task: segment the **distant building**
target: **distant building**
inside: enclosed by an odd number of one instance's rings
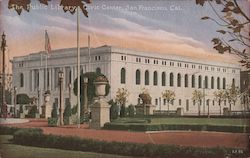
[[[241,85],[240,83],[241,87],[239,88],[241,88],[241,92],[243,92],[247,91],[250,87],[250,70],[246,71],[241,71],[240,74]]]
[[[189,115],[194,114],[198,114],[198,106],[192,99],[192,92],[196,89],[203,91],[203,87],[206,95],[201,108],[201,114],[207,114],[207,106],[210,105],[210,115],[219,114],[220,108],[214,98],[213,93],[219,89],[225,89],[234,82],[237,87],[240,87],[240,68],[238,65],[209,61],[203,61],[196,59],[178,56],[138,51],[110,46],[106,46],[91,48],[90,63],[89,60],[88,48],[81,48],[81,70],[83,73],[91,71],[98,71],[106,75],[109,80],[111,87],[108,99],[115,99],[117,88],[126,88],[130,93],[127,104],[137,105],[139,101],[139,95],[145,87],[152,97],[152,104],[155,105],[157,110],[167,110],[166,100],[162,99],[162,92],[167,89],[175,91],[176,95],[176,99],[170,104],[170,110],[175,110],[178,108],[183,108],[184,114]],[[76,47],[67,49],[54,50],[48,59],[47,80],[45,82],[45,52],[41,52],[19,57],[14,57],[13,62],[13,85],[18,88],[18,93],[25,93],[31,96],[39,96],[40,100],[39,103],[42,104],[42,95],[47,85],[51,91],[51,103],[58,103],[59,90],[58,85],[58,73],[61,69],[65,74],[64,83],[64,90],[65,100],[69,99],[69,91],[72,95],[71,104],[76,106],[76,98],[69,89],[68,85],[74,81],[77,75],[76,59],[77,51]],[[241,106],[237,104],[231,109],[237,111],[241,110]],[[224,101],[221,108],[229,108],[228,102]]]
[[[243,106],[244,104],[244,109],[246,110],[250,110],[250,70],[246,71],[242,71],[240,72],[241,90],[241,94],[244,95],[240,98],[242,99],[241,102]]]

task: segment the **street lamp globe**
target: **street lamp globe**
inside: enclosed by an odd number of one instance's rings
[[[84,76],[83,81],[85,84],[88,83],[88,79],[89,78],[85,77]]]
[[[72,84],[70,82],[68,85],[69,89],[71,89],[72,88]]]
[[[59,71],[58,75],[59,79],[63,79],[64,78],[64,74],[63,71]]]
[[[6,37],[6,36],[3,31],[2,38],[4,41]]]

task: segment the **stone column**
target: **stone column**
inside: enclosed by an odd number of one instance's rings
[[[44,95],[44,105],[43,106],[44,110],[44,114],[45,118],[47,118],[51,117],[52,107],[50,103],[50,94],[46,93]]]

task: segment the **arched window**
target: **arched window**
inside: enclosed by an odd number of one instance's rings
[[[195,75],[192,75],[192,88],[195,88]]]
[[[220,79],[221,78],[217,77],[217,89],[220,89]]]
[[[20,87],[24,87],[24,76],[22,72],[20,75]]]
[[[188,87],[188,76],[189,75],[185,74],[185,87]]]
[[[97,67],[99,68],[96,68],[96,72],[97,74],[101,74],[101,68]]]
[[[214,89],[214,77],[211,77],[211,89]]]
[[[177,87],[181,87],[181,74],[178,73],[177,78]]]
[[[223,78],[223,89],[226,89],[226,80],[227,79]]]
[[[162,86],[166,86],[166,73],[164,72],[162,72]]]
[[[208,78],[209,77],[205,76],[205,87],[207,90],[208,86]]]
[[[232,81],[232,84],[235,85],[235,79],[233,77]]]
[[[141,77],[140,70],[138,68],[136,71],[136,85],[139,85],[141,81]]]
[[[145,72],[145,85],[149,85],[149,71],[147,69]]]
[[[169,82],[171,87],[174,86],[174,77],[173,73],[170,73],[170,82]]]
[[[122,68],[121,71],[121,84],[125,84],[126,82],[126,72],[125,68]]]
[[[199,75],[198,80],[199,84],[198,82],[198,88],[202,88],[202,79],[201,75]]]
[[[157,71],[154,71],[153,78],[153,84],[156,85],[158,84],[158,76]]]
[[[210,100],[208,99],[207,98],[206,105],[209,106],[209,104]]]

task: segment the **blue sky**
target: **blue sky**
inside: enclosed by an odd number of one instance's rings
[[[88,6],[89,18],[84,17],[84,15],[80,13],[81,27],[81,46],[87,46],[87,35],[91,34],[91,43],[93,47],[100,46],[105,44],[112,45],[134,49],[147,51],[181,55],[202,58],[210,57],[214,59],[218,57],[217,53],[212,49],[211,39],[219,35],[216,30],[220,29],[216,24],[210,21],[201,21],[200,18],[204,16],[209,16],[216,17],[208,4],[203,7],[195,5],[195,1],[187,0],[149,0],[145,1],[139,0],[93,0],[92,4]],[[30,12],[23,11],[20,17],[16,12],[7,8],[7,0],[4,0],[1,5],[1,21],[3,25],[3,29],[7,35],[9,50],[11,57],[23,55],[39,51],[44,50],[44,29],[48,30],[50,38],[52,49],[56,49],[72,47],[76,47],[76,16],[69,13],[64,13],[61,7],[58,6],[59,1],[55,0],[48,5],[50,6],[41,5],[36,1],[32,3],[32,7]]]

